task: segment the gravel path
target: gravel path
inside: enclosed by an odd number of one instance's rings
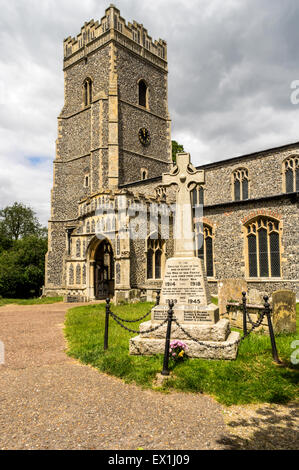
[[[221,406],[209,397],[180,393],[164,394],[125,384],[121,380],[102,374],[90,367],[82,365],[66,356],[64,352],[66,346],[62,331],[65,313],[71,305],[58,303],[50,305],[21,306],[13,305],[0,307],[0,339],[5,343],[5,364],[0,366],[0,449],[136,449],[140,447],[147,449],[219,449],[227,447],[219,442],[226,436],[225,426]]]
[[[146,449],[201,449],[268,448],[265,443],[258,447],[263,439],[270,441],[270,446],[286,441],[289,448],[296,448],[298,413],[295,407],[280,407],[280,417],[277,422],[277,412],[270,407],[238,407],[224,408],[209,397],[201,395],[178,393],[164,394],[125,384],[121,380],[102,374],[67,357],[64,352],[66,347],[62,331],[65,314],[70,305],[62,303],[47,305],[22,306],[12,305],[0,307],[0,339],[5,345],[5,364],[0,366],[0,449],[124,449],[133,450],[139,447]],[[261,439],[261,422],[265,422],[265,433]],[[269,439],[269,426],[271,426],[271,439]],[[288,439],[286,432],[291,429]],[[276,442],[274,435],[278,429]]]

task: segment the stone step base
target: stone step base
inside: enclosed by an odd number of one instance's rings
[[[237,356],[239,344],[235,342],[240,338],[240,334],[237,332],[231,332],[226,341],[219,342],[213,341],[204,341],[202,346],[191,340],[185,340],[183,341],[188,347],[187,355],[190,357],[197,358],[212,359],[235,360]],[[139,335],[130,339],[129,348],[130,355],[147,355],[164,354],[165,346],[165,339],[146,338]],[[210,346],[218,346],[221,345],[221,348],[213,348]],[[171,338],[174,339],[182,340],[181,336],[178,338]]]
[[[222,319],[216,323],[208,325],[196,324],[188,324],[184,323],[182,326],[190,335],[198,340],[203,341],[226,341],[230,333],[230,325],[228,319]],[[140,324],[139,331],[143,338],[165,339],[166,335],[167,324],[164,325],[157,330],[153,332],[149,333],[143,333],[157,324],[151,324],[151,320]],[[171,335],[171,339],[174,338],[174,339],[179,338],[182,340],[189,339],[187,335],[172,321]]]

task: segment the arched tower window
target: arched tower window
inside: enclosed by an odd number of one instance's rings
[[[249,277],[281,277],[280,249],[280,225],[278,221],[264,217],[259,217],[246,225],[247,260],[248,269],[247,269]]]
[[[299,156],[293,156],[295,157],[291,157],[284,161],[283,165],[284,181],[285,192],[288,193],[299,191]]]
[[[140,80],[138,84],[138,102],[140,106],[147,107],[147,95],[148,91],[147,86],[144,80]]]
[[[248,170],[244,168],[236,169],[233,173],[233,198],[235,201],[244,200],[248,199],[249,195],[249,185]]]
[[[83,100],[84,106],[87,106],[91,104],[92,100],[92,81],[89,77],[85,79],[83,83]]]
[[[206,275],[209,277],[214,277],[214,266],[213,243],[213,230],[211,226],[204,224],[204,226],[200,223],[195,225],[196,243],[196,248],[197,256],[203,260],[206,271]]]
[[[148,170],[143,168],[141,170],[141,180],[144,180],[148,178]]]
[[[149,237],[147,241],[147,250],[146,254],[147,258],[147,279],[162,279],[162,272],[164,260],[164,251],[165,243],[159,235],[157,239],[151,238]]]

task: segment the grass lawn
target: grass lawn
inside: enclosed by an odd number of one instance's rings
[[[4,305],[11,304],[26,305],[45,304],[49,304],[63,301],[63,297],[46,297],[42,298],[22,299],[16,299],[0,298],[0,307]]]
[[[278,351],[280,357],[284,362],[283,366],[277,366],[272,360],[270,337],[255,333],[241,343],[237,360],[233,361],[193,359],[187,359],[182,363],[175,365],[170,363],[173,374],[164,384],[162,390],[167,391],[174,390],[209,394],[225,405],[253,403],[285,403],[295,400],[298,396],[299,366],[290,363],[290,357],[294,350],[290,346],[295,339],[299,340],[299,334],[281,335],[276,337]],[[129,337],[136,335],[123,330],[111,317],[109,325],[109,349],[104,353],[103,345],[105,310],[105,304],[99,304],[73,308],[68,311],[65,326],[65,334],[68,341],[68,354],[86,364],[92,365],[100,371],[122,378],[128,383],[132,382],[145,387],[152,387],[156,374],[162,370],[163,356],[159,355],[150,357],[142,356],[130,356],[128,352]],[[147,303],[140,303],[120,306],[112,306],[111,310],[121,317],[128,319],[138,318],[150,310],[153,304]],[[130,323],[126,326],[137,331],[139,323]],[[299,304],[297,304],[297,318],[299,318]]]

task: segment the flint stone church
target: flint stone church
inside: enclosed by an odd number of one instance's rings
[[[161,187],[162,173],[173,171],[170,117],[168,111],[168,88],[167,45],[164,40],[152,40],[144,26],[135,22],[127,24],[114,5],[110,5],[101,21],[85,23],[77,37],[64,40],[64,106],[58,118],[58,130],[49,226],[49,244],[46,259],[45,295],[64,295],[68,301],[86,301],[111,297],[117,302],[136,299],[153,300],[157,289],[161,287],[166,259],[173,255],[172,220],[170,216],[170,237],[164,237],[162,220],[158,213],[155,234],[151,230],[149,216],[145,219],[142,228],[146,236],[134,238],[126,228],[135,214],[119,217],[124,201],[128,210],[141,204],[150,211],[153,204],[162,201],[166,207],[175,201],[175,190]],[[299,295],[298,202],[299,180],[299,142],[196,167],[204,171],[205,183],[191,190],[192,205],[203,204],[203,224],[198,224],[194,217],[194,227],[198,256],[203,258],[211,294],[217,294],[217,285],[221,280],[236,278],[246,280],[249,288],[268,294],[276,290],[291,289]],[[102,214],[100,210],[103,206],[111,208],[111,214]]]

